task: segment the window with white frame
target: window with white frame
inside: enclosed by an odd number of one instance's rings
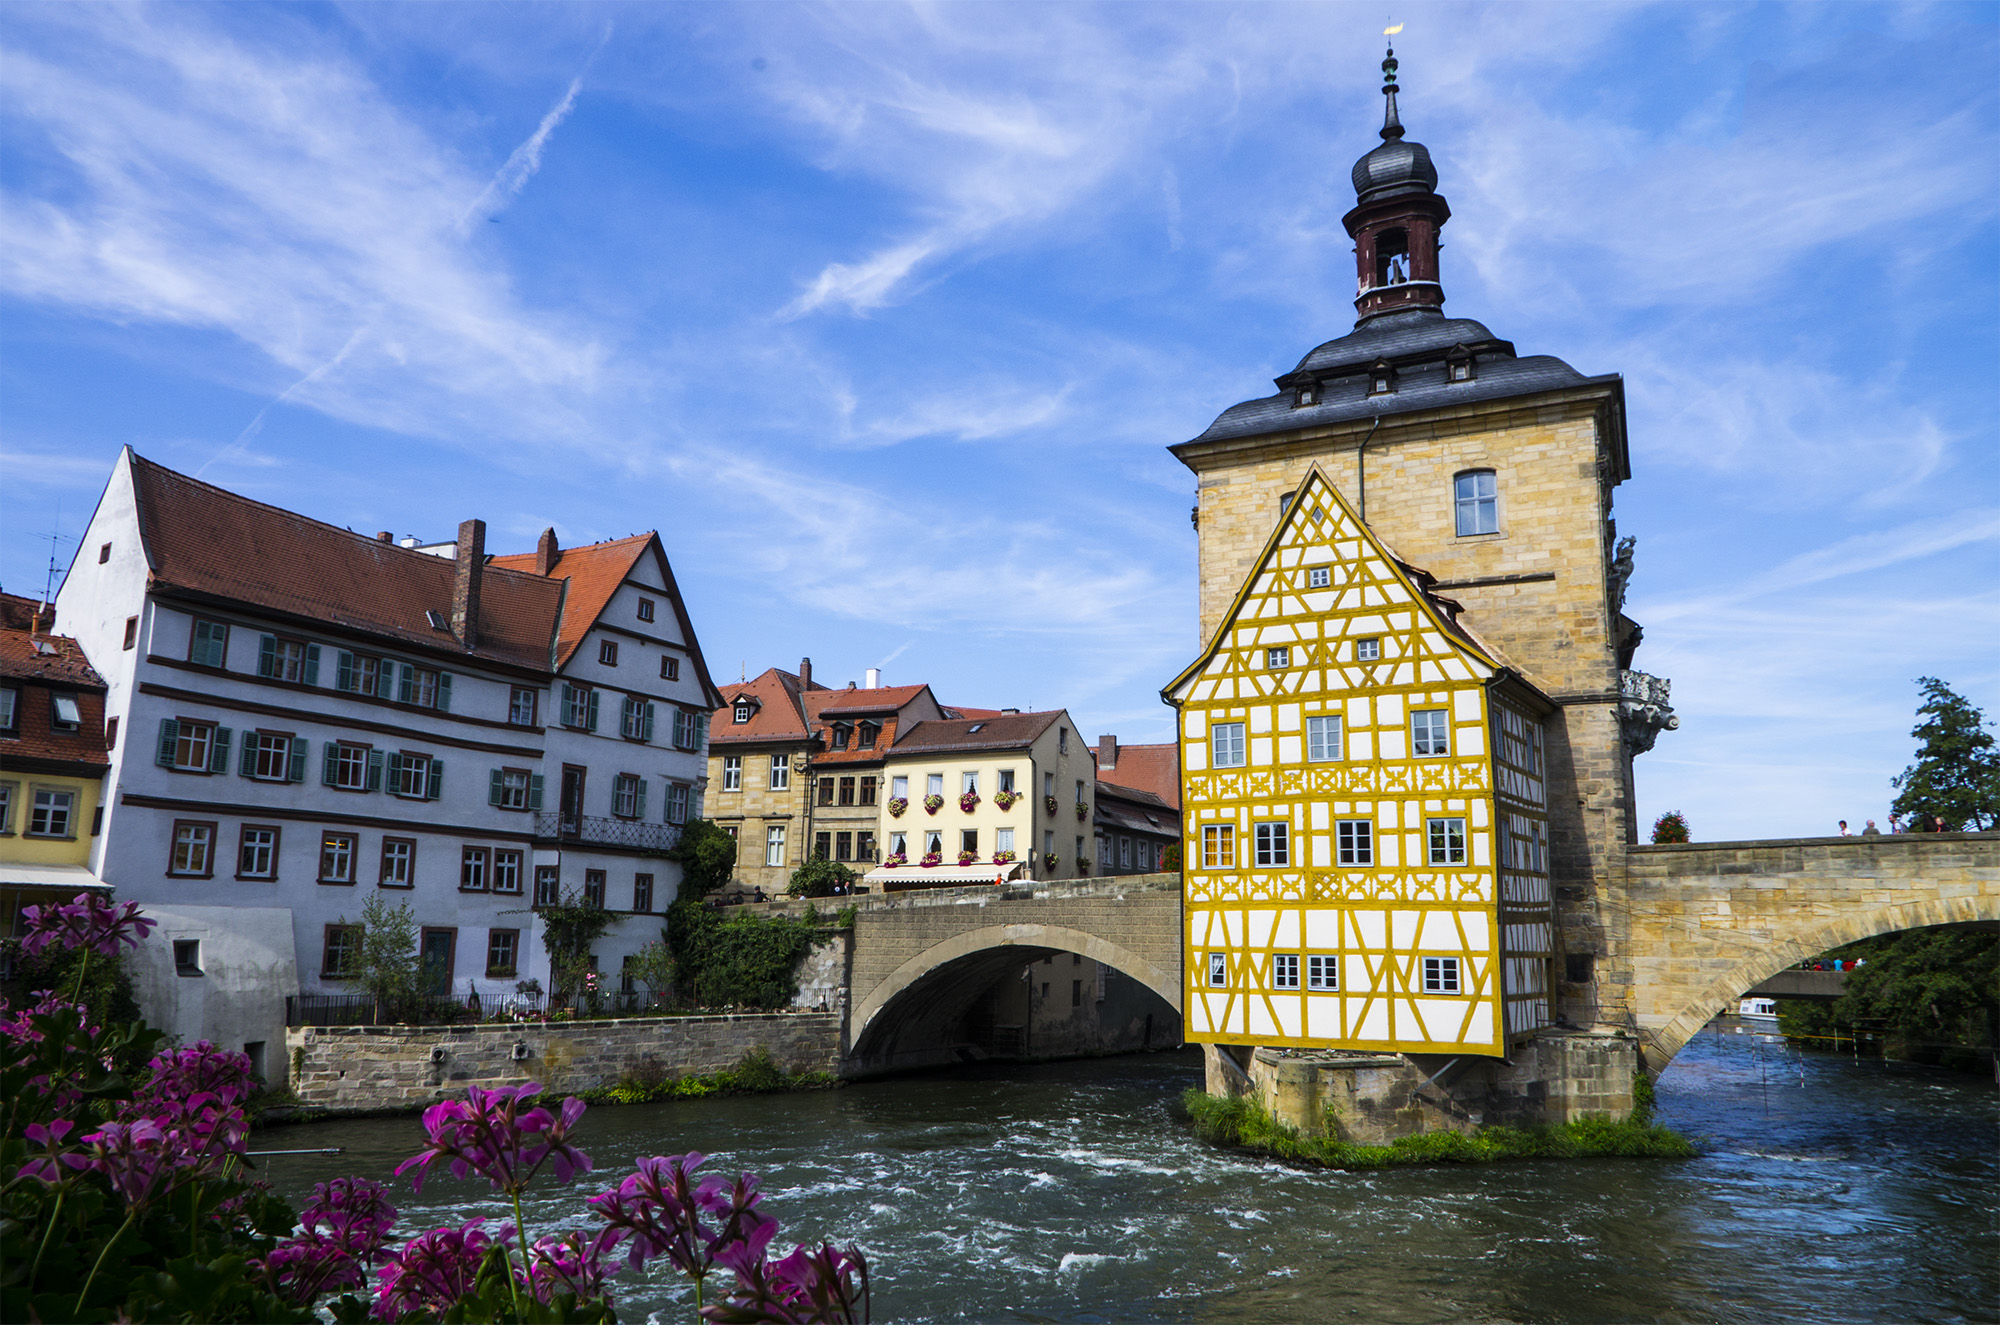
[[[1009,826],[996,829],[995,848],[997,854],[1012,854],[1015,849],[1015,830]]]
[[[559,899],[559,867],[552,865],[538,865],[535,869],[535,882],[532,906],[555,906]]]
[[[498,894],[519,894],[522,888],[523,852],[519,850],[494,850],[493,857],[491,890]]]
[[[12,814],[18,784],[11,782],[0,782],[0,836],[14,832]]]
[[[789,789],[790,769],[788,756],[780,754],[770,756],[769,773],[769,785],[771,790],[785,790]]]
[[[1308,954],[1307,959],[1306,981],[1308,991],[1336,992],[1339,988],[1338,973],[1338,956],[1325,954]]]
[[[1240,722],[1216,723],[1211,730],[1211,765],[1216,768],[1242,767],[1245,763],[1245,724]]]
[[[415,839],[389,837],[384,839],[381,861],[380,887],[407,888],[413,886]]]
[[[1284,867],[1290,865],[1289,836],[1289,825],[1284,822],[1259,822],[1254,825],[1255,864],[1260,867]]]
[[[938,830],[926,830],[925,835],[925,848],[926,854],[942,854],[942,832]]]
[[[78,698],[72,694],[58,694],[51,697],[52,724],[57,730],[70,731],[77,731],[82,723]]]
[[[596,731],[600,700],[598,691],[564,683],[562,688],[561,711],[561,724],[568,729]]]
[[[961,773],[961,794],[978,794],[979,788],[979,776],[976,770]]]
[[[1299,955],[1295,954],[1274,954],[1272,960],[1272,988],[1282,990],[1297,990],[1300,985]]]
[[[606,639],[600,641],[599,660],[601,665],[616,666],[618,661],[618,645],[616,641]]]
[[[1381,641],[1379,637],[1365,637],[1355,640],[1355,657],[1357,661],[1375,661],[1381,658]]]
[[[1321,715],[1306,717],[1308,760],[1314,762],[1337,761],[1343,759],[1342,729],[1342,718],[1337,715]]]
[[[1012,768],[1004,768],[997,771],[997,792],[1011,794],[1016,792],[1016,771]]]
[[[520,811],[530,809],[534,776],[529,769],[503,769],[491,771],[489,801],[497,808]]]
[[[1202,830],[1202,863],[1204,868],[1235,868],[1235,825],[1205,825]]]
[[[653,705],[635,696],[628,695],[622,700],[621,721],[621,733],[626,739],[650,742],[652,738],[654,713]]]
[[[1428,863],[1435,865],[1463,864],[1466,860],[1465,822],[1463,818],[1440,817],[1427,819]]]
[[[653,894],[654,876],[649,873],[635,873],[633,887],[633,898],[632,911],[640,913],[650,913],[653,909]]]
[[[244,774],[254,779],[272,781],[289,781],[292,775],[294,737],[289,734],[259,731],[245,733]]]
[[[889,834],[889,854],[897,856],[907,856],[907,842],[906,833],[901,831],[894,831]]]
[[[319,648],[299,640],[267,635],[260,638],[258,674],[264,677],[292,683],[315,684]]]
[[[655,620],[655,604],[653,600],[642,597],[638,599],[636,607],[637,619],[644,622],[651,622]]]
[[[1340,866],[1373,866],[1373,823],[1364,819],[1344,819],[1336,821],[1336,860]]]
[[[1455,957],[1426,957],[1422,959],[1423,979],[1423,992],[1430,994],[1461,994],[1460,959]]]
[[[742,756],[724,756],[722,763],[723,774],[722,783],[722,791],[733,792],[742,790]]]
[[[511,724],[524,726],[536,725],[538,693],[533,687],[511,687],[509,718]]]
[[[1211,952],[1207,955],[1208,973],[1208,984],[1212,987],[1226,987],[1228,980],[1228,961],[1226,952]]]
[[[441,788],[442,763],[425,754],[403,751],[390,755],[391,783],[395,795],[411,799],[437,799]]]
[[[638,775],[622,773],[614,777],[612,804],[613,816],[626,819],[641,818],[644,814],[645,786],[644,779]]]
[[[1101,836],[1098,840],[1098,851],[1099,863],[1101,867],[1108,869],[1112,866],[1114,846],[1111,838]]]
[[[1330,587],[1330,568],[1323,566],[1309,568],[1309,587],[1316,589]]]
[[[1410,717],[1413,754],[1422,757],[1449,756],[1450,750],[1449,715],[1447,710],[1414,710]]]
[[[740,725],[749,723],[754,713],[754,705],[747,700],[740,700],[734,705],[733,714],[733,722]]]
[[[329,742],[325,748],[325,784],[343,790],[368,790],[370,786],[370,747],[347,742]]]
[[[32,794],[31,811],[27,832],[28,836],[56,838],[72,838],[74,834],[76,792],[64,789],[35,787]]]
[[[1132,840],[1122,836],[1119,840],[1119,862],[1120,868],[1128,869],[1132,867]]]
[[[487,891],[489,854],[487,847],[466,847],[462,849],[460,891]]]
[[[182,719],[165,719],[162,724],[162,763],[177,770],[202,772],[226,771],[229,730],[207,722]]]
[[[661,658],[660,669],[660,678],[664,680],[677,681],[679,677],[679,659],[669,656]]]
[[[249,879],[271,879],[276,878],[278,859],[279,830],[273,827],[249,825],[241,830],[238,877]]]
[[[1454,481],[1454,494],[1457,536],[1468,536],[1494,533],[1498,532],[1496,476],[1492,470],[1481,470],[1459,474]]]
[[[767,827],[766,851],[766,867],[783,866],[786,862],[786,828],[782,825],[775,825]]]
[[[357,840],[356,834],[329,831],[322,834],[319,882],[333,884],[352,884],[355,880],[355,860]]]
[[[933,773],[926,776],[926,790],[927,796],[943,796],[944,781],[942,773]]]
[[[701,747],[704,724],[701,714],[676,707],[674,711],[672,744],[678,749],[695,750]]]
[[[1266,666],[1270,669],[1284,669],[1290,667],[1290,650],[1288,646],[1278,646],[1266,649]]]
[[[18,689],[11,687],[0,687],[0,731],[13,732],[18,726],[20,707]]]
[[[909,780],[907,776],[899,775],[891,778],[891,798],[907,800],[909,792]]]
[[[212,874],[212,865],[216,827],[215,823],[176,821],[168,871],[170,875],[207,877]]]
[[[689,816],[690,787],[682,783],[669,783],[667,788],[666,821],[671,824],[685,824]]]
[[[432,669],[403,664],[401,668],[397,694],[400,702],[422,708],[447,709],[449,676]]]

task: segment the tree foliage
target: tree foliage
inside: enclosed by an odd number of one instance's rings
[[[861,876],[844,864],[817,855],[800,864],[791,874],[787,890],[788,894],[798,897],[821,897],[838,895],[850,890]]]
[[[1655,844],[1684,844],[1690,841],[1689,830],[1685,817],[1678,811],[1671,811],[1658,816],[1652,828],[1651,841]]]
[[[669,911],[668,940],[676,970],[678,992],[705,1007],[782,1008],[797,995],[797,966],[819,937],[817,923],[780,917],[761,918],[743,912],[725,919],[716,911],[699,903],[677,901]]]
[[[1952,1048],[1992,1048],[1995,1015],[2000,1012],[2000,933],[1945,925],[1872,937],[1834,950],[1831,955],[1864,963],[1846,976],[1842,998],[1830,1004],[1788,1003],[1781,1006],[1781,1026],[1788,1034],[1822,1036],[1852,1035],[1856,1029],[1878,1032],[1901,1044],[1900,1051],[1925,1062],[1953,1058]]]
[[[1896,813],[1914,821],[1930,815],[1946,831],[1990,829],[2000,823],[2000,755],[1982,712],[1936,677],[1921,677],[1917,683],[1925,699],[1918,709],[1921,720],[1911,733],[1920,743],[1915,762],[1890,783],[1901,792],[1891,807]]]
[[[569,891],[555,904],[537,907],[536,912],[542,922],[542,941],[550,959],[553,999],[558,1004],[565,1003],[577,993],[591,968],[592,950],[605,932],[617,919],[612,912]]]
[[[357,973],[361,984],[380,1002],[410,998],[419,992],[418,925],[410,905],[402,900],[392,904],[385,895],[375,894],[365,904],[361,916],[362,938]]]
[[[682,877],[677,895],[680,900],[696,902],[720,889],[730,881],[736,858],[738,841],[711,820],[695,819],[685,825],[675,847],[667,856],[681,865]]]

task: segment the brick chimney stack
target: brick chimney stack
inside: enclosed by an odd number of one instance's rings
[[[1100,735],[1098,742],[1098,750],[1097,765],[1100,770],[1108,770],[1117,768],[1118,738],[1114,735]]]
[[[451,624],[463,647],[469,650],[476,646],[476,627],[484,559],[485,524],[482,520],[463,521],[459,526],[455,554],[455,580]]]
[[[536,552],[535,571],[539,576],[549,576],[555,567],[559,554],[559,547],[554,529],[550,527],[544,530],[538,540]]]
[[[376,541],[384,543],[389,543],[393,542],[393,533],[390,531],[380,531],[375,535]]]
[[[798,673],[801,691],[812,689],[812,665],[809,657],[803,657],[800,664]]]

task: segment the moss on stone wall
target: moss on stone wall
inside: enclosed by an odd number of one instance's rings
[[[644,1073],[628,1073],[611,1087],[581,1092],[581,1097],[591,1103],[632,1104],[723,1095],[738,1095],[826,1089],[839,1084],[831,1073],[816,1071],[786,1072],[761,1048],[746,1054],[734,1067],[720,1072],[651,1079]]]
[[[1360,1145],[1305,1133],[1276,1121],[1257,1101],[1248,1097],[1220,1098],[1192,1088],[1182,1098],[1197,1135],[1213,1143],[1245,1149],[1289,1162],[1350,1169],[1448,1163],[1477,1163],[1540,1158],[1688,1158],[1697,1153],[1690,1142],[1663,1125],[1635,1118],[1619,1121],[1591,1117],[1557,1126],[1533,1128],[1487,1127],[1470,1134],[1445,1131],[1429,1132],[1380,1145]]]

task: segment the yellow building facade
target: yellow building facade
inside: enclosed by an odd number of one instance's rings
[[[1550,911],[1544,718],[1555,706],[1458,620],[1458,605],[1426,591],[1430,576],[1400,562],[1364,523],[1317,465],[1307,471],[1200,658],[1162,692],[1179,711],[1185,860],[1185,998],[1187,1038],[1202,1043],[1494,1055],[1549,1021],[1553,940]]]

